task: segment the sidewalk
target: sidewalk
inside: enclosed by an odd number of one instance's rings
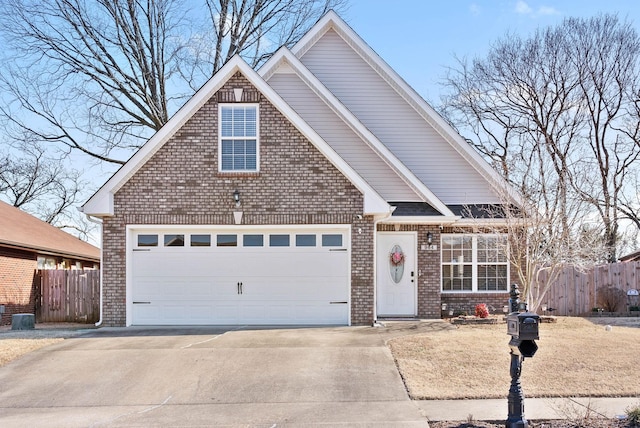
[[[578,418],[587,416],[596,417],[616,418],[620,416],[626,416],[625,410],[629,407],[640,406],[640,397],[604,398],[582,398],[525,398],[524,403],[525,408],[524,415],[527,420],[556,419]],[[470,416],[475,420],[506,420],[508,413],[508,403],[506,399],[464,400],[418,400],[414,401],[428,419],[433,421],[450,420],[466,420]]]

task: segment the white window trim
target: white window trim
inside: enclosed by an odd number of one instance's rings
[[[223,173],[255,173],[260,171],[260,109],[258,103],[219,103],[218,108],[218,172]],[[222,107],[256,107],[256,169],[254,170],[245,170],[247,169],[239,170],[222,170],[222,128],[221,124],[222,118]],[[240,139],[245,140],[251,138],[243,137],[224,137],[225,140],[233,140]]]
[[[507,269],[506,286],[505,290],[478,290],[478,237],[500,237],[507,238],[506,234],[493,233],[485,234],[441,234],[441,240],[448,236],[457,237],[471,237],[472,241],[472,262],[471,260],[472,272],[471,278],[472,280],[472,290],[446,290],[443,288],[442,265],[456,265],[452,263],[445,263],[443,260],[443,247],[441,244],[440,281],[440,289],[442,294],[454,294],[477,293],[485,293],[489,294],[494,293],[504,293],[509,291],[510,273],[510,265],[509,258],[503,263],[493,263],[496,265],[502,265],[506,264]],[[507,247],[506,251],[510,250]],[[488,263],[482,263],[483,265]]]

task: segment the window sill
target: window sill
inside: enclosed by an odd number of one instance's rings
[[[256,177],[260,176],[260,172],[258,171],[218,171],[217,174],[218,177]]]
[[[510,292],[507,290],[496,290],[498,291],[492,290],[487,291],[483,290],[475,290],[477,291],[469,290],[441,290],[441,294],[507,294]]]

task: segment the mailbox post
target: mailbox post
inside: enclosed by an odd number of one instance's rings
[[[506,422],[506,428],[529,428],[528,423],[524,416],[524,396],[521,385],[520,378],[523,359],[533,357],[538,348],[535,340],[539,340],[539,315],[527,311],[526,304],[522,305],[519,300],[519,292],[517,284],[512,284],[509,301],[512,312],[507,317],[507,333],[512,336],[509,343],[511,358],[510,372],[511,378],[511,384],[508,397],[508,418]]]

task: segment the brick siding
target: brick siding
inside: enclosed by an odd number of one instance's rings
[[[35,314],[35,297],[33,283],[35,271],[37,267],[37,261],[35,253],[10,249],[0,248],[0,305],[5,305],[5,312],[0,319],[0,325],[4,325],[11,324],[11,315],[19,313],[30,313]]]
[[[502,313],[502,309],[509,299],[509,292],[485,293],[441,293],[441,233],[470,233],[472,230],[447,228],[442,230],[436,225],[411,225],[379,224],[376,230],[388,232],[396,231],[400,232],[411,231],[417,232],[418,240],[417,244],[418,258],[418,280],[417,301],[418,318],[433,319],[448,315],[448,310],[452,309],[457,314],[463,312],[473,315],[476,304],[486,303],[492,313]],[[432,235],[432,244],[435,249],[429,249],[427,242],[427,235],[430,231]],[[515,270],[511,268],[511,282],[515,282]],[[442,303],[447,303],[447,312],[442,311]]]
[[[391,232],[395,231],[400,232],[417,232],[417,260],[418,266],[417,317],[425,319],[435,319],[441,316],[440,310],[441,306],[440,295],[440,251],[439,240],[440,232],[438,226],[432,225],[413,225],[379,224],[377,228],[378,232]],[[432,232],[432,243],[435,249],[429,249],[427,246],[427,233]]]
[[[103,220],[103,271],[103,325],[124,326],[126,313],[126,259],[125,240],[126,226],[130,224],[193,225],[234,225],[233,212],[237,210],[232,196],[235,189],[241,194],[243,216],[242,223],[246,225],[352,224],[351,320],[353,324],[370,324],[373,320],[373,219],[366,216],[360,220],[356,216],[363,213],[363,196],[300,132],[238,72],[142,166],[114,196],[114,216]],[[231,93],[237,87],[244,88],[243,101],[259,100],[260,129],[259,134],[259,173],[218,173],[218,100],[232,100]]]

